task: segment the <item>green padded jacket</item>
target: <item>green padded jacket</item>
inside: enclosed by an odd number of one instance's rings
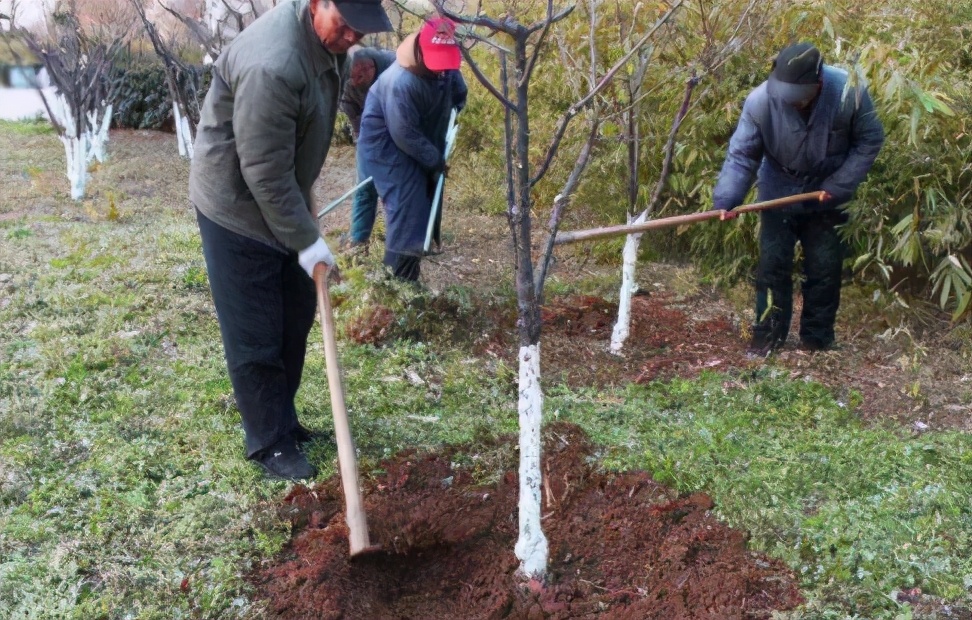
[[[189,182],[189,200],[209,219],[232,231],[285,251],[300,251],[313,244],[320,236],[311,195],[312,187],[320,173],[331,143],[346,56],[328,53],[313,30],[307,0],[288,0],[277,5],[240,33],[221,54],[213,66],[213,82],[203,104],[195,142]]]

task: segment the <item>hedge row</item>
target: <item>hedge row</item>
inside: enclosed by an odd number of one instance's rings
[[[117,69],[115,78],[119,80],[119,85],[115,92],[113,104],[113,126],[120,128],[149,129],[166,129],[172,127],[172,102],[166,80],[165,70],[161,64]],[[181,75],[180,80],[183,86],[189,83],[196,93],[196,103],[190,105],[190,115],[198,122],[198,106],[202,101],[210,84],[211,74],[208,67],[200,66],[190,66],[188,72]]]

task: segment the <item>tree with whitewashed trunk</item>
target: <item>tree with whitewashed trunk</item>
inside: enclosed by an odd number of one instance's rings
[[[545,0],[543,18],[525,25],[518,20],[524,8],[511,1],[507,3],[503,17],[495,18],[479,11],[474,15],[466,15],[436,3],[437,12],[463,25],[459,33],[464,39],[463,55],[472,73],[503,108],[507,182],[507,217],[514,250],[515,285],[518,309],[519,379],[519,535],[514,551],[520,562],[520,573],[528,578],[543,579],[547,571],[548,543],[542,528],[541,428],[543,419],[543,393],[541,385],[541,310],[545,280],[551,264],[555,236],[572,194],[586,169],[599,135],[599,97],[620,71],[626,67],[632,55],[652,38],[659,27],[673,15],[683,0],[676,1],[657,21],[654,27],[631,46],[631,50],[606,71],[599,74],[596,46],[589,46],[590,63],[584,73],[584,92],[560,118],[536,169],[531,163],[531,122],[530,94],[531,78],[542,54],[548,52],[546,44],[552,28],[573,13],[574,5],[558,7],[553,0]],[[571,121],[580,115],[586,122],[585,135],[573,167],[551,207],[548,239],[535,264],[533,260],[532,217],[534,187],[547,173],[557,155]],[[599,2],[592,0],[587,7],[590,20],[588,38],[592,42],[601,19]],[[498,80],[489,79],[481,64],[496,59]],[[491,53],[474,58],[472,52],[477,41],[488,45]]]
[[[81,25],[71,4],[64,6],[59,5],[49,20],[49,35],[45,41],[26,30],[20,30],[16,33],[25,43],[32,54],[43,63],[56,90],[53,99],[38,87],[49,117],[65,149],[71,198],[78,201],[85,196],[89,165],[94,161],[105,162],[112,112],[111,98],[119,80],[112,74],[113,64],[122,48],[123,35],[114,34],[106,39],[87,33]]]
[[[198,117],[199,107],[197,80],[196,74],[180,60],[173,51],[173,45],[165,42],[155,25],[150,21],[140,0],[130,0],[143,25],[145,33],[149,38],[156,53],[162,61],[170,98],[172,102],[174,123],[180,156],[191,161],[193,154],[193,143],[196,129],[194,119]]]
[[[732,2],[694,5],[686,11],[686,31],[699,33],[697,38],[702,43],[685,84],[683,98],[673,120],[663,152],[663,160],[659,176],[647,205],[639,213],[638,205],[641,200],[643,186],[640,179],[642,141],[640,128],[646,76],[652,56],[651,51],[635,55],[632,68],[623,81],[623,89],[629,104],[622,113],[622,125],[628,165],[628,184],[627,189],[628,207],[627,224],[640,224],[646,222],[657,209],[671,172],[679,129],[689,110],[694,90],[700,82],[699,73],[710,75],[726,62],[739,47],[752,38],[766,26],[765,13],[757,14],[757,0],[746,0],[738,7]],[[642,233],[633,233],[626,236],[622,252],[621,284],[619,292],[618,315],[612,331],[609,352],[620,356],[630,332],[632,298],[637,290],[636,267]],[[684,56],[685,48],[692,47],[687,41],[676,39],[668,42]],[[629,40],[631,36],[621,32],[621,41]]]
[[[183,24],[189,31],[193,38],[201,44],[206,53],[204,62],[209,65],[218,57],[225,45],[250,24],[265,12],[277,4],[280,0],[200,0],[200,10],[193,16],[187,15],[185,11],[178,9],[165,0],[158,0],[160,7]]]

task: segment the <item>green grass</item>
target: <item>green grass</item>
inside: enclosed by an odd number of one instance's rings
[[[67,201],[25,192],[24,204],[60,200],[58,207],[3,223],[0,247],[0,463],[0,618],[165,618],[260,617],[261,609],[245,582],[246,571],[280,551],[291,533],[274,508],[289,486],[267,480],[243,458],[242,435],[226,372],[193,217],[183,202],[186,167],[158,165],[162,156],[129,147],[132,159],[99,170],[102,187],[116,170],[168,170],[153,196],[119,198],[117,222],[74,217],[81,207]],[[889,597],[895,589],[917,586],[960,604],[969,604],[972,476],[972,445],[967,434],[929,432],[919,436],[858,424],[851,403],[839,404],[824,387],[767,371],[739,378],[719,375],[605,392],[548,384],[545,416],[578,422],[593,435],[606,468],[643,468],[681,491],[705,490],[716,499],[719,516],[750,533],[752,546],[788,562],[800,579],[809,603],[786,618],[902,618],[909,612]],[[365,476],[385,457],[405,448],[430,448],[516,431],[516,368],[469,354],[458,336],[478,319],[482,299],[472,290],[454,287],[437,296],[388,284],[364,269],[347,269],[337,321],[344,324],[365,303],[387,303],[400,312],[394,331],[403,337],[384,349],[341,342],[349,411]],[[314,328],[298,406],[305,424],[322,430],[332,425],[318,328]],[[43,175],[60,174],[59,143],[0,124],[0,137],[17,150],[31,144]],[[334,445],[320,441],[309,452],[325,476],[335,473]],[[554,292],[570,293],[570,283],[557,281]],[[497,473],[481,465],[477,474],[486,480]]]
[[[560,418],[580,422],[605,449],[603,457],[606,468],[646,468],[659,481],[685,492],[703,490],[714,496],[719,516],[750,533],[751,546],[785,560],[794,569],[809,600],[807,608],[791,617],[894,618],[901,611],[889,596],[896,590],[915,587],[947,599],[968,601],[968,589],[972,582],[972,438],[962,433],[931,433],[914,438],[894,429],[864,428],[844,403],[836,402],[827,389],[768,371],[736,381],[721,375],[706,375],[698,380],[634,387],[616,395],[621,404],[606,404],[606,394],[558,389],[547,402]]]
[[[23,136],[54,135],[55,131],[52,125],[42,115],[36,118],[18,121],[0,120],[0,132],[6,133],[10,133]]]

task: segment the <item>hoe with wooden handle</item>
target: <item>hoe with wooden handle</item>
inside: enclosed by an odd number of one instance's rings
[[[705,220],[721,218],[724,212],[717,210],[707,211],[652,220],[637,224],[619,225],[578,231],[558,232],[554,241],[554,245],[559,245],[604,238],[644,232],[650,230],[685,225]],[[733,213],[741,213],[756,212],[793,204],[800,202],[815,200],[821,202],[827,199],[827,193],[823,191],[814,191],[741,206],[734,209]]]
[[[350,431],[345,401],[342,374],[338,356],[332,309],[327,280],[332,270],[323,263],[318,263],[314,269],[314,278],[323,333],[326,369],[331,399],[332,412],[334,421],[339,467],[346,503],[346,519],[349,530],[350,557],[379,550],[378,546],[371,545],[359,482],[355,448]]]

